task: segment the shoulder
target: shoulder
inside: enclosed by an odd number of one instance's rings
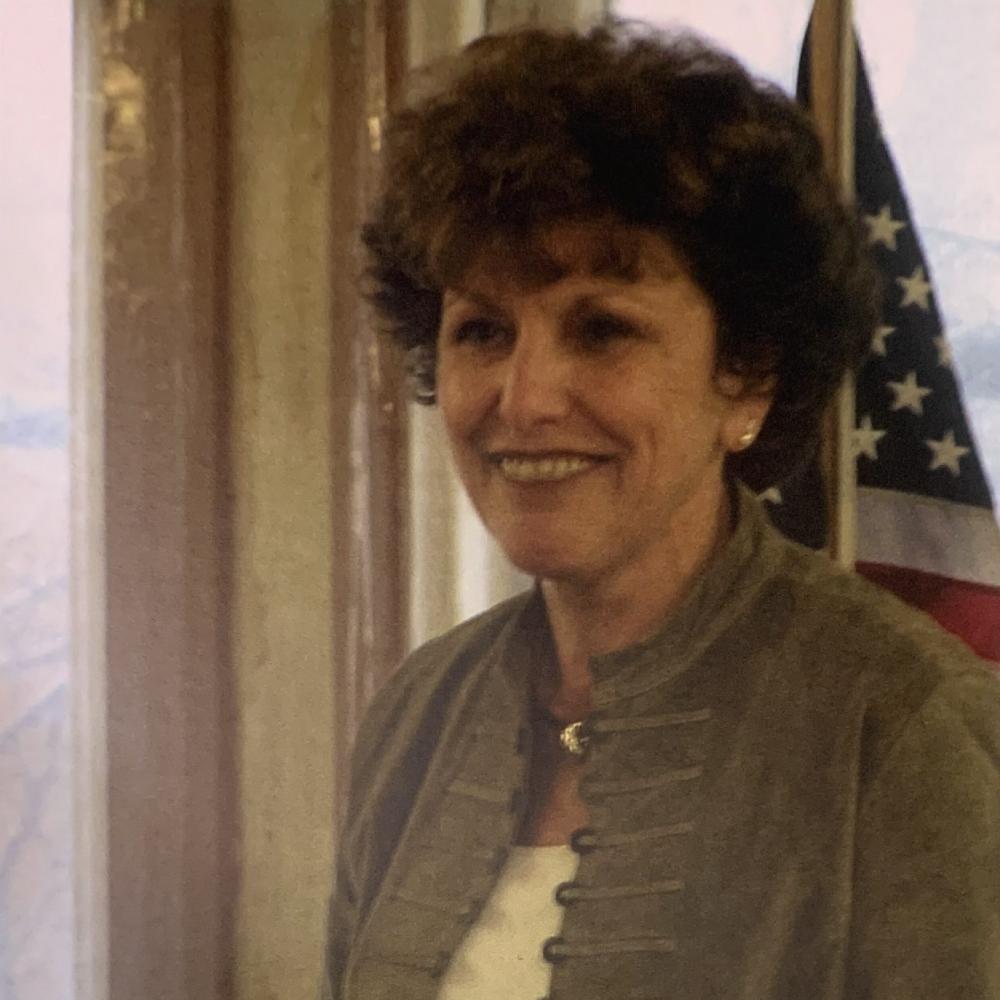
[[[458,659],[474,659],[487,651],[506,629],[527,607],[532,597],[532,591],[525,591],[497,604],[425,643],[408,655],[385,689],[395,684],[430,682],[450,663]]]
[[[527,606],[531,597],[530,592],[525,592],[502,602],[467,620],[424,644],[409,654],[397,670],[377,694],[369,711],[370,715],[384,714],[402,701],[409,702],[415,697],[425,696],[440,689],[443,683],[457,670],[469,669],[481,659]]]
[[[981,658],[927,615],[860,576],[838,568],[827,557],[779,538],[768,543],[774,556],[774,571],[760,596],[765,616],[781,622],[784,630],[783,647],[791,646],[809,681],[844,698],[863,702],[867,735],[886,749],[898,739],[912,719],[923,712],[953,706],[955,726],[989,723],[1000,732],[1000,680]]]
[[[989,673],[988,667],[970,648],[945,630],[926,613],[907,604],[888,591],[857,574],[840,568],[824,555],[781,539],[776,545],[775,570],[765,591],[765,599],[784,606],[804,634],[823,641],[823,645],[842,655],[848,654],[855,670],[873,670],[881,676],[897,671],[926,671],[931,685],[948,675],[968,673]]]
[[[498,604],[422,645],[412,652],[376,694],[364,715],[354,747],[353,762],[356,780],[364,780],[365,773],[396,743],[400,752],[405,752],[405,745],[419,738],[420,731],[447,712],[464,682],[528,605],[532,592],[525,592]]]

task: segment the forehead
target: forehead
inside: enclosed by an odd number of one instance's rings
[[[453,292],[484,290],[536,291],[570,277],[586,276],[618,284],[634,284],[649,280],[668,281],[687,274],[679,254],[666,238],[650,230],[622,225],[587,222],[567,223],[555,225],[521,238],[498,236],[481,243],[468,267],[456,279]]]

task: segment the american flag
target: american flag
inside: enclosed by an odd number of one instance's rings
[[[864,64],[857,50],[855,122],[855,180],[857,204],[884,280],[882,319],[857,379],[855,428],[852,441],[857,463],[857,571],[928,613],[985,657],[1000,662],[1000,536],[989,488],[962,405],[960,390],[927,266],[895,166],[880,129]],[[808,105],[810,38],[807,32],[799,67],[798,96]],[[779,526],[791,515],[774,510]]]

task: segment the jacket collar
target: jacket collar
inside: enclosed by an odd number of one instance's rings
[[[590,666],[594,679],[593,697],[595,710],[610,706],[621,699],[639,695],[673,679],[690,667],[704,650],[745,612],[781,557],[781,541],[754,494],[741,484],[733,487],[735,526],[730,536],[697,575],[684,598],[652,636],[627,648],[591,658]],[[555,654],[541,588],[537,584],[520,611],[511,634],[510,655],[503,658],[513,678],[523,684],[551,664]]]

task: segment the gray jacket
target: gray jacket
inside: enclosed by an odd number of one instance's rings
[[[777,535],[753,499],[743,493],[736,532],[657,635],[638,646],[594,660],[593,738],[580,788],[591,822],[572,839],[581,857],[577,876],[556,893],[565,911],[562,933],[544,946],[553,967],[551,998],[637,1000],[1000,1000],[1000,682],[963,645],[890,596]],[[549,650],[544,608],[536,592],[503,604],[416,651],[375,701],[356,744],[349,812],[331,905],[326,996],[334,1000],[431,1000],[448,961],[489,895],[522,819],[526,764],[531,754],[525,679]]]

